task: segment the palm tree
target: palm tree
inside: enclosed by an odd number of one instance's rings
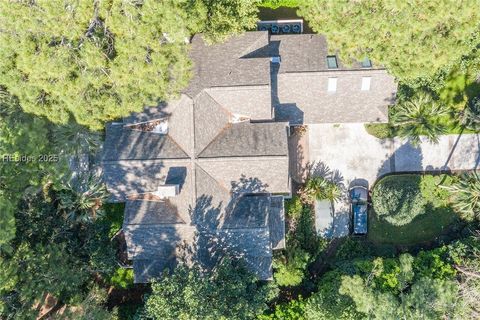
[[[420,141],[420,136],[425,136],[431,143],[438,143],[438,136],[446,132],[446,126],[439,121],[440,117],[447,114],[448,110],[445,106],[434,101],[430,95],[424,93],[419,95],[411,100],[399,104],[395,109],[391,119],[392,125],[398,129],[398,134],[403,137],[408,137],[413,145],[418,145]]]
[[[442,186],[443,188],[448,190],[453,193],[453,206],[465,219],[470,220],[476,219],[480,221],[480,175],[475,171],[463,173],[456,182],[449,186]]]
[[[80,154],[87,153],[93,153],[98,149],[101,144],[101,136],[100,132],[92,131],[85,127],[80,125],[75,122],[70,122],[64,125],[58,125],[53,128],[53,135],[52,137],[55,145],[59,153],[65,154],[69,156],[74,156],[78,157]]]
[[[480,96],[476,97],[469,102],[466,107],[461,116],[461,121],[464,126],[470,129],[474,130],[478,130],[480,127]]]
[[[329,200],[332,202],[337,201],[340,199],[342,192],[341,188],[335,183],[323,177],[322,176],[309,178],[300,194],[303,201],[307,203],[312,203],[316,200]]]
[[[64,185],[57,193],[58,205],[58,211],[66,216],[67,219],[74,223],[87,223],[95,220],[99,218],[103,215],[103,210],[101,210],[101,206],[108,195],[105,185],[97,175],[93,173],[88,173],[81,176],[76,176]]]

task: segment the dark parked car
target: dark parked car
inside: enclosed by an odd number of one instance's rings
[[[368,219],[367,215],[368,199],[368,186],[361,185],[352,186],[349,191],[351,204],[351,210],[353,217],[353,234],[358,235],[363,235],[367,233],[367,223]]]

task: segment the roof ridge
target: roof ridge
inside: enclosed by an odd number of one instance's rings
[[[201,166],[196,162],[195,165],[195,167],[200,169],[209,177],[213,180],[223,189],[228,193],[230,194],[230,190],[227,188],[216,179],[208,172]],[[197,181],[195,181],[195,195],[197,191],[196,184]]]
[[[204,93],[210,97],[216,104],[228,114],[230,115],[230,116],[234,114],[224,106],[213,97],[208,91],[208,89],[212,88],[216,88],[214,87],[210,87],[202,90],[202,93]]]
[[[253,41],[251,43],[242,53],[238,55],[237,59],[241,59],[244,56],[251,52],[251,48],[255,45],[261,40],[263,41],[264,40],[263,38],[265,34],[267,37],[267,45],[268,45],[270,41],[269,37],[268,32],[264,31],[257,31],[258,33],[258,37]]]
[[[222,136],[224,135],[227,130],[232,128],[233,126],[233,124],[231,123],[227,123],[210,142],[204,147],[202,151],[198,153],[197,157],[201,157],[202,153],[203,153],[216,141]]]
[[[217,139],[217,137],[223,133],[227,127],[229,127],[230,123],[228,122],[217,134],[201,151],[197,153],[194,151],[194,153],[196,153],[194,156],[197,157],[202,153],[211,145],[213,141]],[[233,114],[227,109],[222,105],[207,92],[208,91],[204,89],[203,91],[202,89],[202,93],[204,93],[222,109],[228,116],[232,116]],[[196,134],[197,133],[194,133],[194,137]]]
[[[166,136],[168,138],[185,154],[187,159],[191,157],[190,156],[180,145],[171,135],[167,133]]]

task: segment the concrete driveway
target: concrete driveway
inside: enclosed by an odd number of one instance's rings
[[[415,147],[405,139],[378,139],[368,134],[365,129],[363,124],[317,124],[308,126],[308,155],[313,174],[326,175],[332,177],[344,186],[345,190],[344,198],[339,202],[335,204],[334,223],[323,226],[317,226],[317,231],[323,234],[328,234],[334,237],[341,237],[349,234],[350,213],[347,191],[350,185],[358,180],[366,180],[371,187],[378,178],[388,173],[448,170],[470,170],[475,169],[479,166],[480,158],[480,138],[479,134],[446,135],[441,137],[438,144],[431,144],[423,139],[419,146]],[[326,172],[325,168],[329,168],[331,172]]]

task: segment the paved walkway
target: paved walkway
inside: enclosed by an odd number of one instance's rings
[[[423,139],[418,147],[412,146],[407,140],[398,138],[392,139],[378,139],[368,134],[365,129],[363,124],[320,124],[308,126],[308,154],[310,163],[316,168],[318,174],[325,174],[325,168],[328,167],[333,175],[347,188],[358,180],[367,180],[370,186],[380,177],[388,173],[397,172],[407,172],[453,170],[469,170],[478,168],[480,164],[480,134],[448,135],[442,136],[438,144],[431,144]],[[350,218],[348,200],[345,194],[345,199],[336,204],[334,216],[331,225],[326,225],[318,232],[336,237],[347,235],[349,231],[348,227]]]

